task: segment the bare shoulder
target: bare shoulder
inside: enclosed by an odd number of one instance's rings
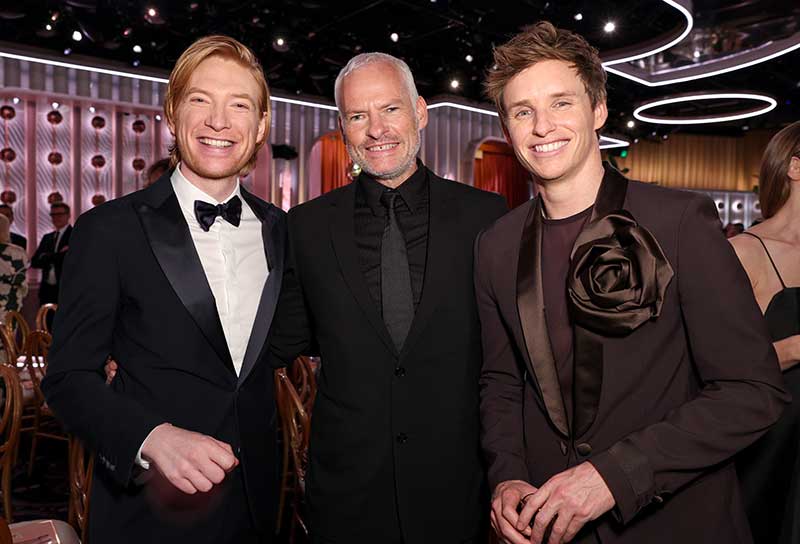
[[[750,279],[751,283],[755,286],[765,270],[765,265],[767,260],[765,251],[758,239],[747,234],[739,234],[729,240],[747,274]]]

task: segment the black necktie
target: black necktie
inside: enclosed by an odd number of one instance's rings
[[[397,202],[402,200],[398,192],[386,191],[381,196],[381,202],[387,209],[387,222],[383,233],[381,251],[381,290],[383,319],[399,353],[410,328],[414,315],[413,298],[406,244],[395,215],[395,207]]]
[[[220,216],[229,223],[236,227],[240,225],[242,207],[241,200],[238,196],[235,196],[225,203],[216,205],[198,200],[194,201],[194,213],[202,229],[207,232],[214,223],[217,216]]]

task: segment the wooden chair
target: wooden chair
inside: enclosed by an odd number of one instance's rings
[[[30,331],[30,327],[20,312],[13,310],[6,313],[5,322],[4,322],[7,333],[13,342],[16,348],[16,353],[20,354],[24,353]]]
[[[2,471],[0,478],[1,483],[4,514],[6,520],[13,521],[11,501],[11,480],[12,472],[20,430],[22,407],[22,391],[16,369],[7,365],[0,365],[0,386],[1,390],[0,408],[3,412],[0,416],[0,471]]]
[[[4,323],[0,323],[0,344],[2,348],[2,359],[0,359],[0,363],[7,364],[10,366],[16,366],[17,360],[20,355],[16,341],[11,336]]]
[[[48,352],[52,341],[51,335],[44,331],[36,331],[30,333],[27,341],[25,364],[30,376],[35,396],[34,413],[28,475],[32,475],[34,466],[37,442],[39,438],[48,438],[68,442],[68,438],[48,406],[41,390],[41,380],[46,373]]]
[[[293,544],[298,527],[307,538],[308,530],[301,509],[301,504],[305,489],[305,476],[308,459],[307,455],[310,431],[310,415],[306,410],[297,391],[289,378],[285,368],[275,370],[275,384],[277,405],[280,418],[284,447],[284,458],[281,491],[279,505],[278,530],[280,530],[283,513],[288,497],[291,497],[291,515],[289,529],[289,543]]]
[[[13,544],[12,534],[11,533],[8,522],[4,519],[0,517],[0,544]]]
[[[302,356],[297,358],[289,368],[288,374],[306,411],[311,414],[317,391],[317,387],[316,378],[311,360],[309,357]]]
[[[37,313],[35,319],[35,325],[36,329],[52,333],[48,324],[48,317],[50,313],[56,314],[55,313],[58,307],[57,304],[49,303],[41,305]]]
[[[70,494],[68,516],[68,521],[76,530],[80,536],[82,543],[86,544],[88,533],[88,521],[94,460],[94,455],[87,451],[80,440],[73,436],[69,437],[69,466]]]

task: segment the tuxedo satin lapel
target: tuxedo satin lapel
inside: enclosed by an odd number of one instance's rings
[[[542,215],[541,200],[537,199],[535,205],[531,206],[521,238],[516,282],[517,286],[517,306],[521,327],[530,361],[549,417],[555,428],[565,436],[569,436],[569,426],[547,328],[542,287],[541,254],[542,230]]]
[[[574,328],[575,344],[574,365],[574,435],[579,438],[588,431],[596,417],[601,397],[604,361],[603,354],[603,337],[576,324]],[[608,164],[604,163],[605,173],[596,199],[591,218],[577,238],[572,250],[573,255],[578,247],[587,241],[587,226],[609,213],[623,209],[628,185],[628,180],[619,172]]]
[[[429,322],[439,302],[441,293],[447,290],[448,271],[450,267],[452,250],[457,246],[452,241],[455,237],[454,231],[459,219],[459,210],[456,203],[447,196],[445,184],[437,180],[436,176],[429,172],[429,193],[430,197],[427,257],[422,296],[408,335],[400,354],[406,354],[411,350]]]
[[[256,199],[249,193],[242,189],[242,197],[262,222],[262,236],[269,274],[261,292],[259,304],[250,335],[239,377],[239,385],[243,384],[255,365],[264,348],[275,312],[283,275],[286,238],[285,228],[281,222],[277,221],[279,212],[272,206]]]
[[[167,179],[166,186],[162,184],[156,189],[161,190],[169,189],[169,194],[156,208],[147,203],[140,203],[136,208],[156,259],[175,292],[221,360],[230,371],[235,372],[216,307],[215,301],[178,202]],[[150,195],[158,195],[156,191]]]
[[[392,353],[398,352],[390,336],[376,304],[369,292],[360,267],[358,253],[355,240],[355,193],[356,183],[351,183],[331,205],[331,214],[330,231],[333,247],[343,276],[353,296],[378,335]]]

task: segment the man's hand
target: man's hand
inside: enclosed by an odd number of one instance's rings
[[[187,494],[210,491],[214,485],[221,483],[228,472],[237,466],[239,462],[229,444],[219,441],[209,436],[183,429],[164,423],[155,428],[147,438],[142,447],[142,457],[155,465],[156,469],[175,487]]]
[[[528,544],[528,538],[524,535],[530,535],[530,529],[526,523],[522,530],[517,530],[519,515],[517,509],[524,497],[533,495],[537,489],[528,483],[520,480],[508,480],[497,485],[492,498],[491,523],[496,533],[507,542],[514,544]]]
[[[590,462],[585,462],[552,477],[529,498],[520,514],[516,524],[518,530],[528,526],[533,517],[534,521],[530,542],[534,544],[557,544],[571,541],[582,527],[589,521],[596,519],[613,508],[615,504],[615,500],[602,477]],[[557,514],[548,542],[543,541],[546,529]]]
[[[116,375],[118,368],[118,364],[109,356],[104,367],[104,371],[106,376],[106,385],[108,385],[112,382]]]

